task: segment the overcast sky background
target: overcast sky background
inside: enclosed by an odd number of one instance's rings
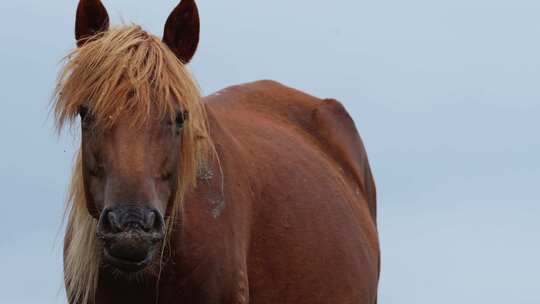
[[[540,139],[540,21],[540,2],[536,0],[460,0],[444,1],[422,0],[392,0],[380,1],[350,0],[321,1],[315,0],[240,0],[216,1],[200,0],[202,31],[200,48],[191,66],[205,94],[230,85],[264,78],[277,80],[321,97],[332,97],[341,100],[352,114],[366,144],[378,186],[379,222],[383,264],[379,303],[433,304],[468,303],[539,303],[540,247],[538,236],[540,229]],[[74,46],[73,32],[76,1],[17,0],[0,2],[0,188],[2,195],[0,229],[0,304],[42,304],[65,303],[62,286],[61,247],[62,234],[60,230],[65,190],[77,141],[69,133],[59,139],[55,137],[48,111],[60,59]],[[134,22],[160,36],[166,18],[177,2],[172,0],[146,1],[104,0],[114,22]]]

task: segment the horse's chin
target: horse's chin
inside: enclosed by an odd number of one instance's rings
[[[148,269],[153,263],[155,256],[156,248],[150,249],[147,254],[143,259],[139,260],[132,260],[116,256],[108,249],[104,247],[104,252],[103,256],[105,264],[118,270],[125,273],[135,273],[142,272]]]

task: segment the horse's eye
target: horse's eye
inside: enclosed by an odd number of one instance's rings
[[[89,129],[89,128],[92,123],[93,119],[92,114],[88,107],[86,106],[80,106],[78,110],[78,113],[81,119],[81,125],[83,129]]]
[[[162,173],[160,177],[161,179],[161,180],[165,181],[169,180],[172,176],[172,173],[168,171],[163,173]]]
[[[180,129],[182,128],[185,122],[188,118],[188,114],[190,114],[186,111],[178,111],[175,121],[176,125],[177,128]]]
[[[94,168],[90,169],[89,170],[90,175],[97,178],[103,178],[104,174],[105,174],[105,170],[103,166],[99,165]]]
[[[88,107],[84,106],[80,106],[78,110],[78,113],[81,118],[81,120],[84,120],[87,115],[88,111]]]

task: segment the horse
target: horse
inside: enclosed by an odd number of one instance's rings
[[[376,304],[380,262],[376,217],[376,189],[364,146],[353,121],[341,103],[333,99],[320,99],[273,81],[266,80],[229,87],[203,98],[195,80],[186,67],[196,52],[200,28],[198,9],[194,0],[182,0],[168,17],[162,39],[150,34],[137,25],[110,26],[107,10],[99,0],[80,0],[76,14],[75,36],[77,47],[67,55],[59,75],[53,101],[55,122],[59,131],[70,125],[79,125],[81,145],[75,161],[66,210],[67,222],[64,243],[64,281],[69,304],[142,303],[306,304],[323,303]]]

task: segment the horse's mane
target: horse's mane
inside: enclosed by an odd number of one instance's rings
[[[119,119],[128,117],[134,127],[143,125],[154,119],[174,119],[179,109],[189,112],[189,118],[183,130],[178,189],[175,202],[168,220],[169,233],[185,192],[196,183],[198,170],[212,150],[212,145],[208,135],[206,115],[196,83],[184,66],[160,39],[144,31],[138,26],[124,26],[111,29],[97,35],[72,52],[65,58],[66,64],[60,72],[54,100],[54,109],[57,127],[60,131],[64,125],[74,122],[81,107],[86,107],[93,116],[97,128],[104,130],[113,127]],[[95,233],[97,222],[87,211],[83,185],[81,158],[79,154],[76,161],[70,187],[66,210],[67,224],[64,253],[64,272],[67,295],[70,303],[88,303],[93,301],[97,283],[100,265],[100,255]]]

